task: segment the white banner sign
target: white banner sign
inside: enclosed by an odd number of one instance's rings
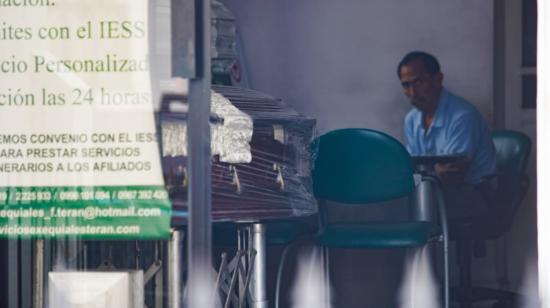
[[[91,187],[148,187],[140,198],[127,189],[119,196],[120,191],[110,191],[109,200],[130,200],[166,202],[166,196],[156,190],[164,187],[155,130],[151,84],[149,50],[149,5],[147,0],[0,0],[0,187],[11,188],[0,193],[0,205],[20,205],[26,201],[22,194],[16,195],[14,189],[24,190],[30,187],[36,191],[27,198],[46,203],[60,200],[59,191],[49,191],[50,195],[44,195],[40,188],[54,187],[59,190],[78,187],[79,193]],[[79,195],[68,201],[81,202],[99,200]]]

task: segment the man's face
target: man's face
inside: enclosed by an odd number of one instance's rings
[[[442,82],[443,75],[439,73],[432,75],[429,74],[421,60],[415,60],[401,67],[400,72],[400,80],[405,94],[410,100],[413,106],[422,111],[435,111],[439,98]]]

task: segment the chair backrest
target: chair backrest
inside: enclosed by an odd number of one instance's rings
[[[531,141],[529,137],[521,132],[509,130],[497,130],[492,133],[492,139],[496,149],[497,163],[497,173],[512,173],[521,174],[525,173],[525,169],[527,164],[531,149]]]
[[[531,149],[531,141],[528,136],[518,131],[506,130],[497,130],[492,133],[492,137],[496,150],[498,184],[493,201],[493,214],[495,218],[495,224],[482,223],[488,226],[485,234],[493,237],[497,237],[511,227],[515,214],[526,194],[529,186],[529,180],[526,174],[526,168]]]
[[[405,196],[412,192],[414,188],[413,167],[410,155],[400,142],[388,135],[374,130],[366,129],[350,129],[333,130],[317,138],[312,144],[313,160],[313,171],[312,171],[314,194],[317,198],[333,201],[352,204],[363,204],[384,201]]]

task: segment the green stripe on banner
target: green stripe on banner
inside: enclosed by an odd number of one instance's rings
[[[98,186],[94,187],[20,187],[0,188],[0,237],[44,238],[61,237],[76,237],[90,239],[155,239],[168,238],[170,231],[171,205],[166,191],[163,186]]]

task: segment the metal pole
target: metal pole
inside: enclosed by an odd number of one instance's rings
[[[33,308],[42,308],[44,301],[43,297],[44,285],[44,239],[37,239],[35,242],[35,249],[34,272],[34,281]]]
[[[253,276],[250,287],[251,297],[251,308],[267,308],[268,306],[266,283],[266,230],[265,225],[258,223],[252,225],[251,239],[252,247],[256,252],[255,261],[253,265]]]
[[[168,306],[170,308],[178,308],[182,307],[182,293],[183,287],[181,279],[183,269],[182,267],[183,239],[184,235],[182,231],[173,230],[172,233],[168,248],[168,263],[167,267],[169,295]],[[155,296],[159,296],[159,294],[155,294]]]
[[[211,276],[211,180],[211,172],[210,125],[209,121],[210,115],[211,82],[210,47],[210,0],[195,0],[196,58],[196,77],[190,80],[188,129],[187,136],[189,151],[189,192],[188,197],[189,213],[188,236],[188,287],[189,293],[187,308],[212,308],[211,297],[204,294],[211,294],[214,282]]]
[[[19,250],[19,246],[20,240],[16,239],[8,239],[8,284],[7,288],[8,294],[8,308],[16,308],[20,307],[19,303],[20,281],[19,273],[18,269],[21,265],[19,257],[20,255]]]

